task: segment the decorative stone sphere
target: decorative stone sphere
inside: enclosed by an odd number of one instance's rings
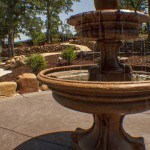
[[[110,9],[118,9],[119,5],[119,1],[121,0],[94,0],[94,2],[96,10]]]

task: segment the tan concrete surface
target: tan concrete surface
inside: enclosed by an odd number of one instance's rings
[[[61,45],[73,45],[79,47],[80,50],[76,50],[76,52],[80,52],[81,50],[84,51],[91,51],[91,49],[90,49],[86,46],[82,45],[72,44],[68,43],[65,43]],[[61,54],[61,52],[52,52],[48,53],[41,53],[41,55],[45,57],[48,56],[52,55]]]
[[[50,90],[49,92],[44,92],[32,93],[14,97],[10,98],[6,98],[0,101],[0,150],[71,150],[71,146],[70,131],[74,131],[76,127],[86,128],[84,129],[89,128],[92,124],[93,118],[92,120],[92,115],[78,112],[65,108],[53,100]],[[147,149],[145,150],[150,150],[150,111],[141,114],[131,115],[126,117],[124,124],[125,129],[133,136],[144,136]]]

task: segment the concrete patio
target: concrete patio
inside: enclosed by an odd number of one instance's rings
[[[50,91],[46,92],[42,92],[27,94],[19,96],[1,99],[0,102],[0,150],[71,150],[71,144],[70,133],[78,127],[85,128],[85,129],[91,127],[93,119],[91,115],[78,112],[65,108],[53,100],[52,95]],[[125,129],[133,136],[143,136],[145,140],[146,146],[146,150],[150,150],[150,110],[149,112],[145,112],[141,114],[131,115],[126,117],[124,124]]]

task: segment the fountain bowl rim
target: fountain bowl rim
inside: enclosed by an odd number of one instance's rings
[[[38,75],[38,79],[41,80],[41,78],[43,78],[56,81],[68,82],[77,83],[84,83],[85,85],[85,82],[87,83],[94,84],[132,84],[130,83],[134,84],[138,82],[138,84],[141,83],[150,83],[150,80],[144,81],[110,81],[112,82],[108,81],[110,82],[106,81],[82,81],[76,80],[71,80],[56,78],[44,75],[47,73],[51,71],[53,71],[50,73],[53,73],[57,71],[60,71],[63,69],[79,68],[84,67],[91,67],[97,65],[95,64],[87,64],[85,65],[75,65],[67,66],[59,67],[49,68],[41,71]],[[66,70],[62,70],[64,71],[66,71]],[[136,73],[136,72],[137,71],[133,72]],[[85,70],[84,68],[83,70]]]
[[[139,96],[145,95],[143,96],[150,95],[150,80],[146,81],[136,81],[114,82],[103,82],[86,81],[68,80],[60,79],[46,76],[46,73],[49,73],[51,70],[53,73],[59,70],[65,69],[69,69],[75,67],[81,67],[81,65],[75,65],[73,66],[61,67],[57,67],[49,69],[44,70],[39,73],[37,77],[39,81],[47,85],[52,91],[57,92],[55,91],[60,91],[64,93],[70,93],[75,95],[90,96],[105,97],[103,96],[110,97],[119,97],[136,96],[136,97]],[[93,64],[89,65],[82,65],[82,67],[89,67],[95,65]]]
[[[150,99],[150,80],[149,82],[145,81],[133,82],[126,81],[128,82],[94,82],[90,81],[86,82],[81,81],[66,80],[49,77],[49,78],[44,75],[46,73],[50,71],[55,71],[64,68],[70,68],[70,66],[66,66],[68,67],[57,67],[41,71],[38,75],[38,80],[49,86],[53,93],[53,96],[56,101],[62,105],[68,108],[70,108],[78,111],[90,113],[99,112],[108,112],[116,113],[129,114],[146,111],[148,110],[147,104],[149,103]],[[95,65],[96,64],[93,64],[89,65],[83,65],[87,67]],[[75,66],[71,66],[74,67],[78,67],[82,65],[77,65]],[[124,106],[126,107],[122,107],[122,105]],[[113,108],[112,106],[113,103]],[[92,105],[93,107],[90,106]],[[132,108],[131,110],[129,109]]]
[[[103,9],[105,10],[100,10],[90,11],[79,13],[71,16],[67,19],[67,23],[71,25],[75,25],[76,24],[69,22],[74,20],[74,18],[77,18],[81,16],[94,14],[96,15],[97,13],[108,14],[113,15],[117,13],[117,12],[121,14],[129,15],[130,13],[130,15],[133,14],[139,15],[139,19],[140,19],[144,20],[141,22],[145,22],[147,19],[148,22],[148,18],[150,19],[147,13],[145,13],[141,11],[137,11],[125,9]],[[146,17],[146,20],[144,18],[142,17]]]

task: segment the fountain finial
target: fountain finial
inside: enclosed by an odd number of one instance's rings
[[[94,0],[94,2],[96,10],[110,9],[118,9],[119,7],[119,1],[121,0]]]

